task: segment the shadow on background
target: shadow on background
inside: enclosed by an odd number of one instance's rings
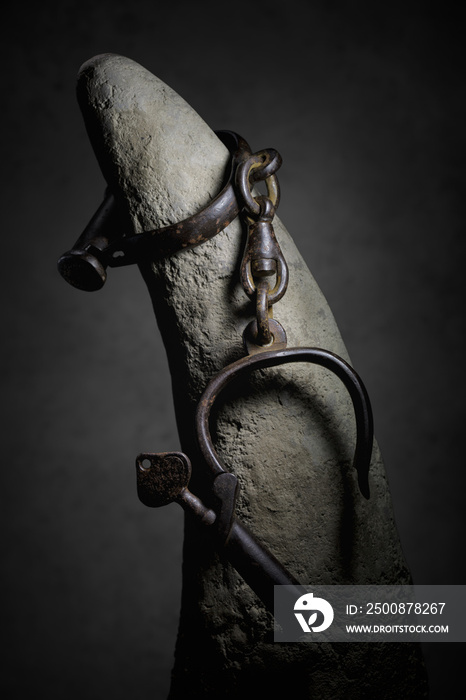
[[[73,93],[79,65],[95,54],[111,51],[137,60],[183,96],[213,128],[234,129],[256,149],[273,146],[282,153],[280,217],[291,232],[331,306],[355,366],[369,389],[375,414],[376,432],[385,460],[403,546],[416,583],[465,584],[463,545],[465,480],[463,451],[465,374],[461,369],[464,336],[465,104],[462,26],[451,10],[436,15],[420,3],[391,4],[303,2],[236,3],[223,9],[217,3],[64,2],[10,8],[4,18],[3,57],[3,253],[2,275],[4,316],[2,350],[3,498],[4,631],[8,650],[2,680],[10,698],[26,698],[42,690],[51,698],[164,698],[168,689],[179,606],[183,513],[173,505],[160,512],[147,510],[137,501],[133,460],[140,451],[174,450],[178,447],[166,360],[147,294],[136,268],[113,270],[103,291],[92,295],[69,288],[56,273],[56,260],[75,240],[102,199],[105,185],[90,147]],[[450,698],[462,671],[461,645],[430,645],[426,650],[435,698]]]

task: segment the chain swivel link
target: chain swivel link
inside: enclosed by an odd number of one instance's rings
[[[285,293],[288,285],[288,267],[276,238],[272,222],[279,204],[280,192],[278,180],[275,174],[282,162],[280,155],[275,149],[266,149],[248,157],[237,167],[236,184],[243,203],[243,218],[247,228],[247,242],[241,265],[241,283],[246,294],[251,297],[255,297],[256,307],[256,317],[253,325],[248,325],[248,333],[244,336],[246,347],[249,353],[268,348],[276,342],[286,347],[286,334],[278,322],[271,323],[273,319],[272,305],[279,301]],[[254,183],[260,180],[266,181],[267,195],[258,194],[254,189]],[[275,277],[274,287],[269,284],[269,279]],[[278,326],[281,330],[277,336]],[[255,337],[250,337],[254,331]]]

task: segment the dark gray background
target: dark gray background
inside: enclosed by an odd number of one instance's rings
[[[213,128],[230,128],[245,136],[255,150],[272,145],[282,153],[280,217],[291,232],[332,307],[355,366],[364,379],[372,399],[378,439],[384,455],[403,546],[416,583],[464,584],[465,474],[463,454],[465,375],[462,365],[464,351],[465,155],[464,24],[447,4],[429,11],[425,3],[298,2],[294,0],[228,4],[193,2],[63,2],[23,6],[17,3],[4,15],[2,38],[2,290],[3,307],[2,374],[3,630],[8,645],[2,677],[10,698],[28,698],[43,690],[49,698],[164,698],[168,687],[180,593],[182,513],[175,504],[162,511],[147,510],[137,501],[133,463],[137,452],[177,449],[167,365],[147,294],[136,268],[113,270],[103,291],[90,295],[67,286],[56,272],[56,258],[70,247],[103,197],[104,184],[85,132],[74,94],[78,66],[95,54],[110,51],[136,59],[182,95]],[[463,644],[427,647],[436,698],[447,698],[449,684],[460,677]]]

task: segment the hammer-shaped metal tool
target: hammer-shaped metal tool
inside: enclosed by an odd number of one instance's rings
[[[63,278],[71,285],[84,291],[95,291],[101,289],[105,283],[107,276],[107,267],[109,263],[107,256],[108,247],[113,241],[121,239],[124,234],[122,226],[122,218],[115,198],[107,187],[104,200],[72,248],[61,256],[58,262],[58,269]]]

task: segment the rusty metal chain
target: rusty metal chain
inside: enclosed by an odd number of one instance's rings
[[[282,162],[280,154],[274,149],[265,149],[244,158],[237,168],[235,181],[238,195],[242,202],[241,214],[248,231],[247,242],[241,265],[241,283],[246,294],[255,300],[256,311],[255,318],[245,330],[244,341],[249,354],[254,354],[272,346],[286,348],[286,333],[278,322],[274,321],[272,306],[282,298],[286,291],[288,282],[288,267],[277,240],[272,223],[280,201],[280,189],[276,173]],[[254,183],[262,180],[266,183],[267,195],[259,194],[254,188]],[[275,277],[273,287],[268,281]]]

